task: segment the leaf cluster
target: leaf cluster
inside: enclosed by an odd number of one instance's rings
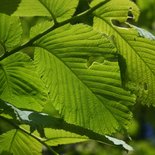
[[[61,144],[67,144],[93,140],[112,145],[117,145],[131,152],[132,148],[123,141],[113,138],[114,134],[118,132],[125,134],[129,126],[132,116],[131,109],[136,102],[138,103],[155,106],[155,100],[155,37],[149,32],[139,27],[132,25],[133,21],[138,21],[139,11],[137,6],[129,0],[93,0],[92,2],[86,1],[87,5],[84,11],[80,11],[82,2],[78,0],[13,0],[14,2],[0,0],[0,147],[0,154],[8,153],[18,155],[22,154],[37,155],[42,154],[42,144],[53,154],[58,154],[49,146],[55,146]]]

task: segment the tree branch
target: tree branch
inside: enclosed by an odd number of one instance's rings
[[[54,30],[71,22],[73,22],[80,19],[85,16],[89,15],[99,8],[111,0],[106,0],[89,9],[75,16],[74,16],[71,18],[59,23],[56,22],[54,25],[45,31],[39,34],[34,37],[29,41],[23,45],[20,46],[14,49],[9,52],[6,52],[1,58],[0,56],[0,61],[9,56],[25,48],[33,45],[33,43],[45,35]]]

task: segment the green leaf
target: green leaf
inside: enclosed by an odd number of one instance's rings
[[[42,153],[42,145],[37,141],[33,138],[25,133],[19,130],[14,129],[14,130],[9,131],[1,135],[0,136],[0,154],[5,151],[11,153],[15,155],[41,155]]]
[[[35,61],[38,71],[44,82],[47,86],[50,93],[51,102],[54,106],[56,110],[58,110],[62,118],[68,123],[74,124],[85,128],[93,131],[100,134],[110,134],[114,132],[119,129],[127,127],[131,116],[128,106],[133,104],[135,98],[128,92],[122,89],[121,86],[119,67],[117,62],[111,62],[103,59],[104,63],[92,62],[89,59],[94,56],[95,58],[101,56],[101,57],[107,53],[114,53],[115,51],[112,45],[107,38],[93,31],[91,27],[80,24],[75,26],[67,25],[52,32],[43,37],[34,44],[41,48],[36,48],[35,57]],[[46,110],[48,105],[46,105]]]
[[[60,145],[66,144],[70,144],[80,142],[88,141],[89,139],[88,137],[79,135],[74,133],[69,132],[64,130],[52,129],[47,129],[46,127],[45,132],[45,134],[47,138],[48,139],[43,142],[45,142],[50,146],[56,146],[62,144]]]
[[[16,5],[11,6],[13,7],[12,9],[9,4],[9,6],[8,7],[5,1],[1,2],[0,3],[1,6],[3,6],[2,12],[4,12],[8,14],[12,14],[12,16],[48,16],[55,20],[56,19],[59,21],[64,21],[62,20],[68,19],[73,15],[78,4],[78,1],[80,0],[22,0],[19,2],[16,0]],[[11,8],[11,12],[10,9],[10,7]],[[9,1],[8,3],[10,3]],[[18,8],[17,6],[18,4]]]
[[[122,21],[122,17],[126,17],[124,15],[124,11],[120,11],[122,7],[122,10],[126,10],[126,14],[128,12],[127,7],[132,8],[132,12],[133,16],[137,16],[138,9],[136,12],[136,8],[133,3],[126,0],[124,3],[121,3],[118,8],[121,17],[115,17],[117,10],[111,10],[110,7],[113,4],[114,7],[116,2],[112,1],[111,0],[111,5],[110,4],[106,6],[104,6],[100,9],[95,12],[96,18],[95,16],[94,23],[94,29],[100,32],[105,34],[114,36],[114,41],[118,49],[119,53],[123,58],[124,59],[126,64],[126,68],[123,72],[124,76],[124,82],[126,83],[126,87],[133,91],[137,96],[137,101],[148,105],[155,105],[155,55],[154,51],[155,49],[155,45],[154,36],[149,33],[148,32],[136,27],[131,25],[127,23],[122,23],[120,22],[125,22],[127,20],[128,16]],[[104,7],[108,8],[109,5],[109,9],[107,9],[105,13],[101,10],[105,10]],[[114,20],[120,20],[116,22],[112,22],[112,18]],[[127,2],[127,6],[123,5]]]
[[[84,142],[89,140],[88,137],[84,136],[81,136],[73,133],[67,132],[63,130],[46,129],[45,128],[45,133],[48,138],[48,139],[43,142],[45,142],[49,145],[52,146],[56,146],[60,144],[70,144],[80,142]],[[108,136],[104,136],[108,139],[107,140],[111,141],[111,144],[115,144],[116,146],[120,146],[126,150],[129,151],[133,151],[133,148],[125,142],[124,141],[113,137]],[[102,143],[101,140],[100,143]],[[104,141],[103,142],[104,144]]]
[[[112,0],[110,1],[98,9],[94,12],[95,16],[100,17],[98,18],[104,19],[107,23],[111,24],[112,20],[115,19],[113,20],[118,20],[120,22],[124,22],[128,19],[134,19],[136,21],[138,20],[139,14],[139,10],[137,6],[132,2],[129,0]],[[91,8],[92,7],[99,3],[103,1],[104,0],[93,0],[91,4]]]
[[[47,98],[47,91],[46,91],[43,83],[40,79],[38,75],[35,70],[35,68],[32,61],[26,54],[20,53],[16,53],[4,59],[0,62],[0,98],[12,104],[17,106],[17,107],[36,110],[41,110],[46,102]]]
[[[80,142],[90,141],[91,140],[87,138],[89,137],[83,136],[81,136],[74,133],[67,132],[63,130],[46,129],[45,128],[45,133],[48,138],[48,139],[43,142],[45,142],[49,145],[52,146],[56,146],[60,144],[70,144]],[[113,137],[107,136],[105,136],[109,142],[110,143],[111,141],[111,144],[115,144],[116,146],[120,146],[126,150],[129,151],[133,151],[133,148],[125,142],[124,141]],[[103,142],[104,144],[104,141],[98,141],[101,143]]]
[[[0,117],[0,136],[3,132],[4,133],[15,128],[14,127],[12,124],[10,124],[4,120]],[[1,113],[1,115],[2,115],[2,114]]]
[[[39,0],[42,4],[48,11],[53,19],[55,20],[62,21],[68,19],[73,15],[78,4],[79,0],[51,0],[53,1],[49,0]]]
[[[34,135],[38,137],[38,133],[39,133],[41,137],[45,137],[41,141],[45,143],[48,145],[53,146],[65,144],[69,144],[86,141],[91,140],[95,140],[101,143],[113,144],[117,145],[121,148],[123,148],[129,151],[131,150],[131,147],[123,141],[115,138],[103,135],[98,134],[86,129],[82,128],[81,127],[66,123],[66,122],[59,118],[52,117],[45,113],[40,113],[32,111],[21,110],[13,106],[8,103],[1,101],[0,108],[3,109],[2,117],[0,117],[1,123],[4,125],[10,126],[10,128],[6,130],[3,126],[4,131],[2,132],[6,132],[8,130],[13,130],[11,129],[15,127],[15,122],[19,124],[26,124],[30,126],[30,132]],[[6,118],[3,114],[4,112],[14,117],[14,120]],[[23,125],[22,127],[27,130],[27,126]],[[39,132],[34,132],[32,132],[36,130]],[[9,112],[12,111],[11,113]]]
[[[6,1],[0,0],[0,13],[2,13],[10,15],[15,11],[16,11],[18,6],[20,2],[20,0],[10,0],[12,1],[8,0],[4,0]]]
[[[1,8],[0,12],[10,15],[15,16],[50,16],[49,12],[48,11],[39,1],[40,0],[10,0],[12,1],[8,0],[4,0],[6,1],[0,0],[0,10]]]
[[[38,35],[39,34],[43,33],[45,31],[54,25],[54,23],[50,21],[44,20],[46,21],[43,21],[33,26],[30,31],[30,38],[32,38]]]
[[[10,51],[12,49],[20,43],[20,42],[22,31],[21,25],[19,19],[16,17],[11,17],[4,14],[0,14],[0,53],[3,53],[1,54],[0,55],[0,56],[6,52]]]

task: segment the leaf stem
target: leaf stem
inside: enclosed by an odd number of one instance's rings
[[[58,153],[56,152],[48,145],[38,137],[34,135],[29,133],[29,132],[22,128],[18,126],[18,129],[30,136],[37,140],[39,142],[43,145],[54,155],[58,155]]]
[[[110,1],[111,0],[106,0],[102,2],[87,10],[77,15],[72,17],[72,18],[66,20],[58,23],[57,21],[52,27],[51,27],[45,31],[37,35],[30,40],[26,43],[18,47],[17,47],[9,52],[6,52],[1,58],[0,56],[0,61],[9,56],[29,46],[32,46],[35,41],[36,41],[45,35],[54,30],[57,28],[58,28],[71,22],[75,22],[76,20],[80,19],[85,16],[89,15],[95,11],[95,10],[99,8],[103,5]]]
[[[8,119],[4,117],[0,116],[1,120],[2,119],[11,125],[16,129],[21,131],[22,132],[23,132],[29,136],[30,136],[46,147],[52,154],[53,155],[60,155],[56,152],[48,145],[38,137],[28,132],[28,131],[21,127],[16,124]]]

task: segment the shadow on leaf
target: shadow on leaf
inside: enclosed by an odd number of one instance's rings
[[[13,14],[17,9],[21,1],[22,0],[10,0],[12,1],[8,0],[1,0],[0,3],[0,13],[3,13],[9,15]]]

